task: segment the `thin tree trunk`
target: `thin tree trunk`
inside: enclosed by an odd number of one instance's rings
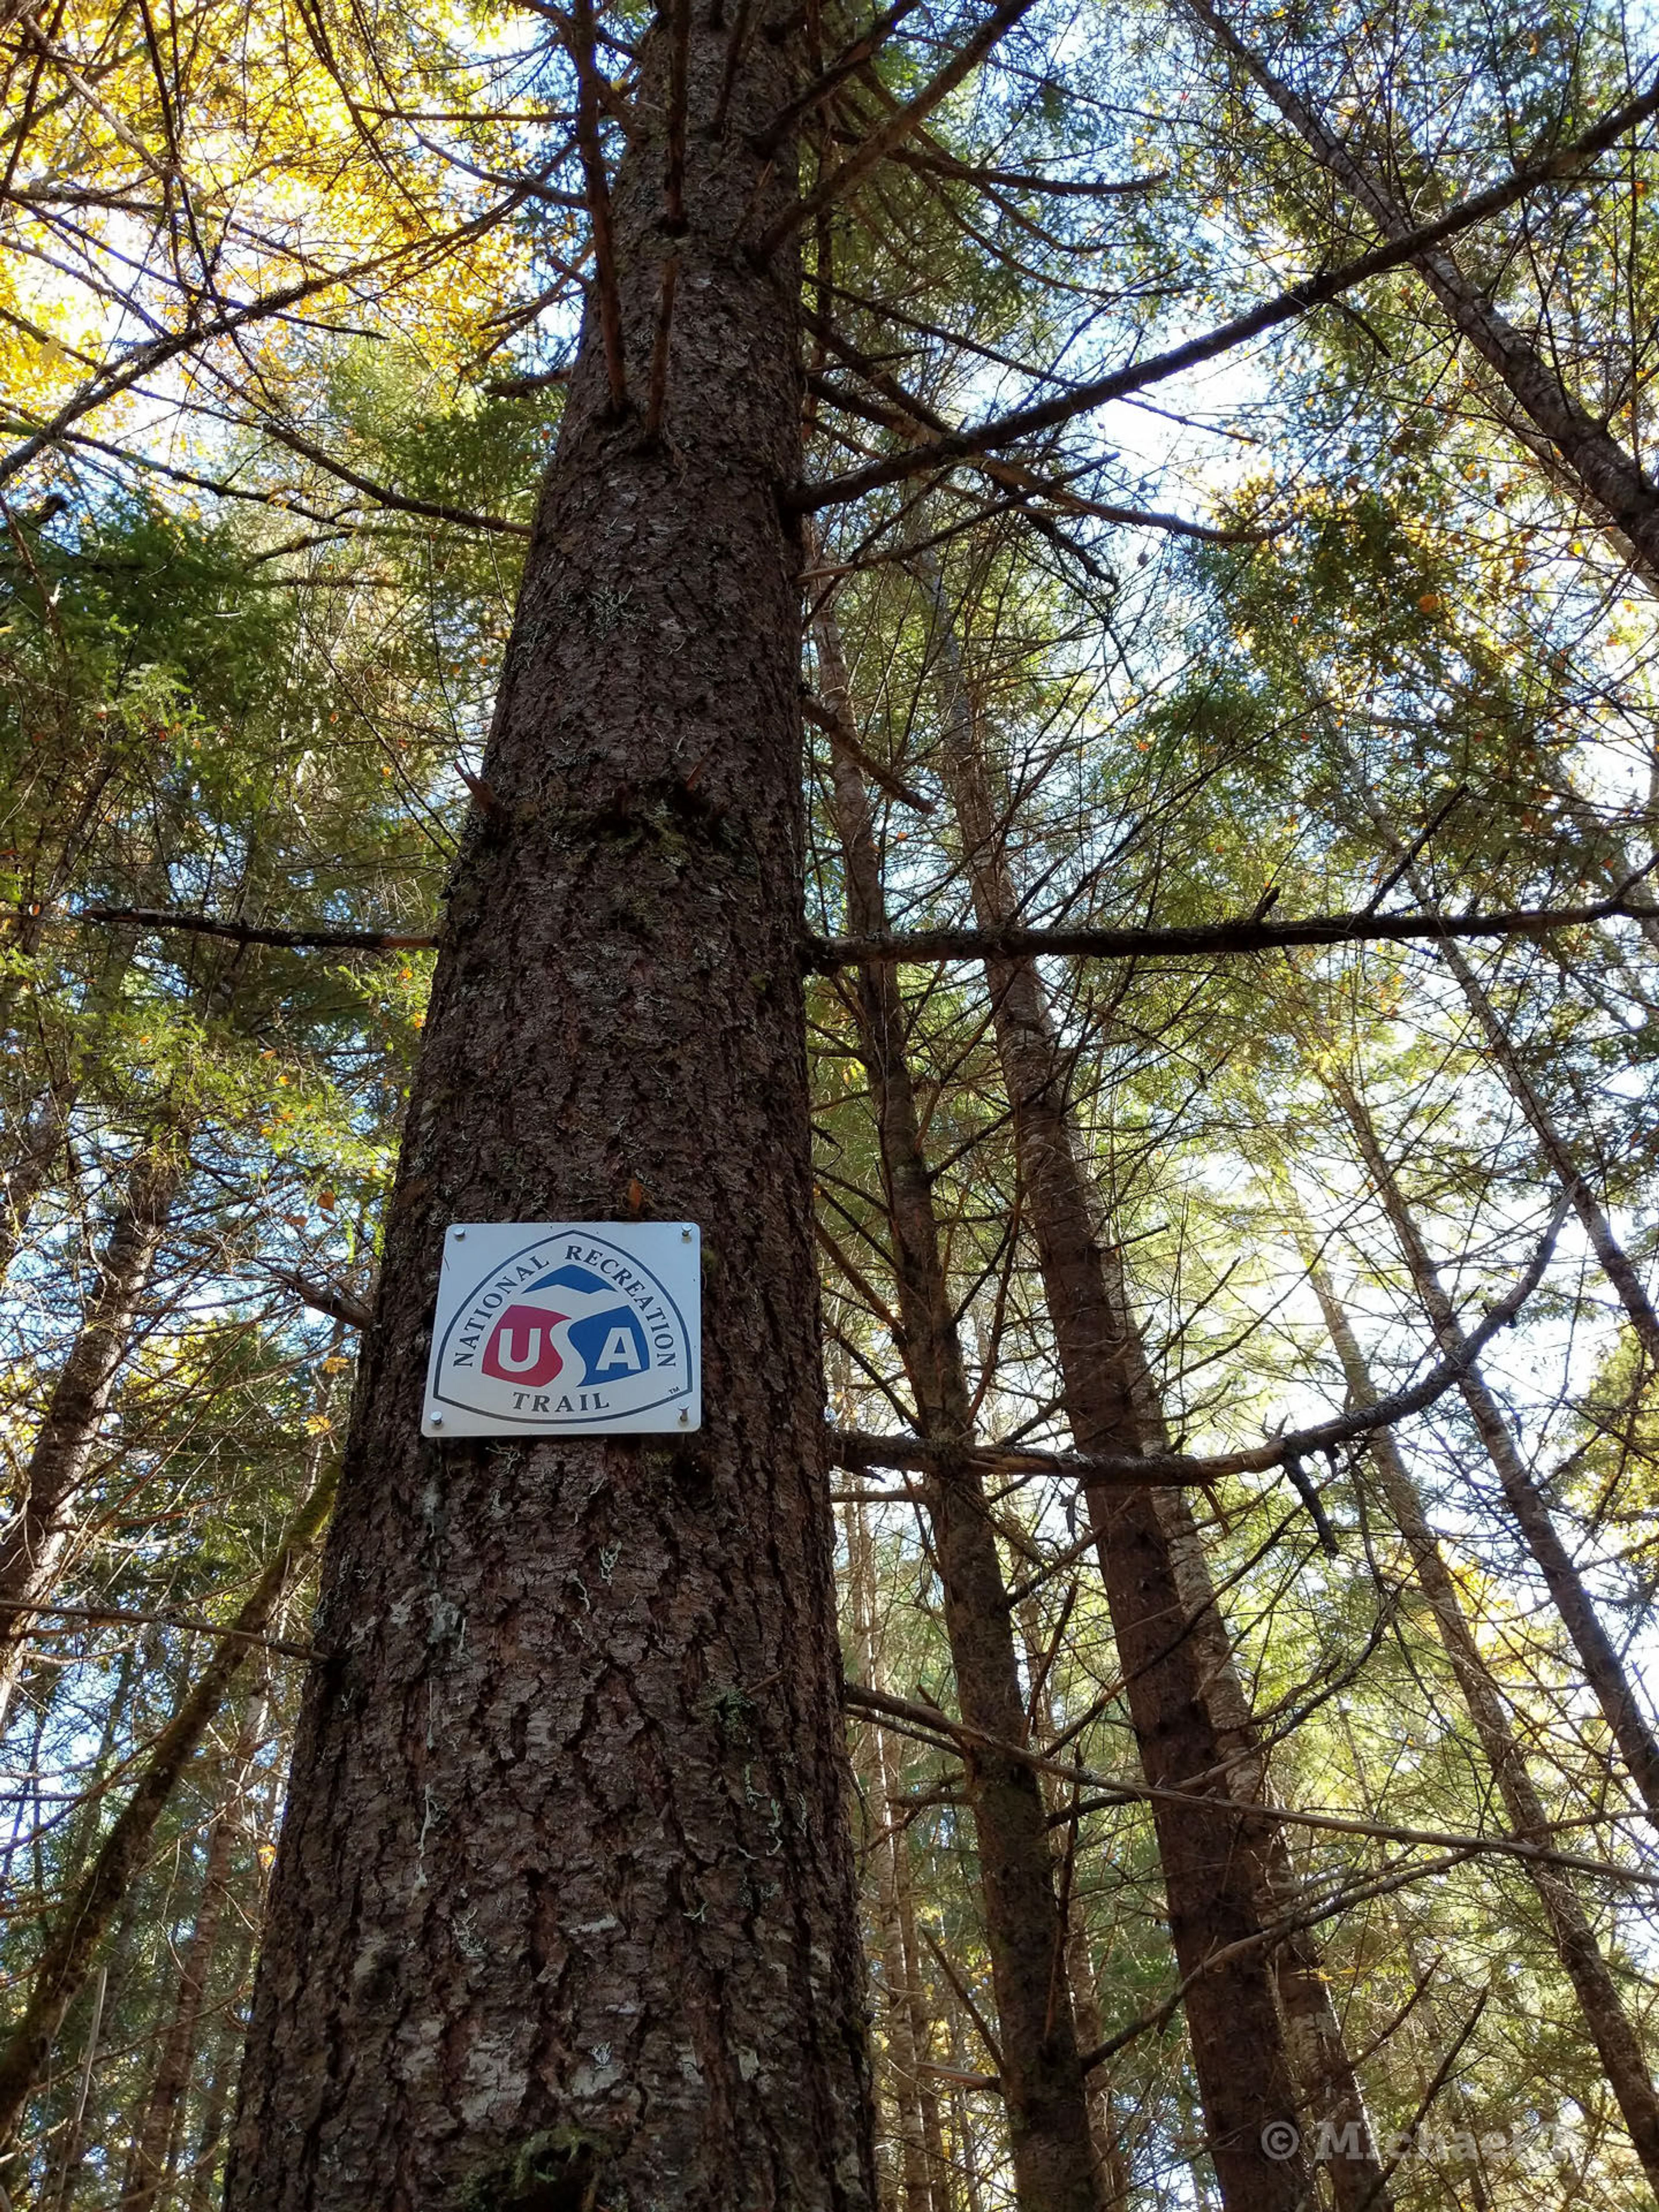
[[[1581,496],[1620,533],[1646,585],[1659,592],[1659,488],[1620,441],[1577,400],[1537,346],[1501,314],[1484,291],[1466,276],[1449,251],[1440,248],[1415,255],[1413,264],[1457,331],[1488,363],[1528,424],[1554,447]],[[1278,76],[1242,38],[1212,0],[1186,0],[1192,11],[1299,133],[1316,161],[1347,190],[1389,240],[1406,238],[1416,226],[1412,216],[1301,95]]]
[[[1617,1240],[1602,1204],[1576,1161],[1571,1149],[1532,1081],[1504,1022],[1460,946],[1449,939],[1434,948],[1455,979],[1487,1042],[1493,1063],[1534,1132],[1549,1168],[1566,1194],[1604,1272],[1620,1297],[1650,1367],[1659,1372],[1659,1316],[1632,1261]],[[1389,850],[1399,859],[1407,851],[1346,746],[1344,750],[1350,776]],[[1434,912],[1433,893],[1423,872],[1408,860],[1404,875],[1421,909]]]
[[[120,2200],[124,2212],[150,2212],[173,2173],[185,2096],[195,2065],[200,2018],[226,1907],[231,1901],[234,1855],[247,1775],[264,1735],[268,1691],[263,1680],[251,1693],[207,1835],[201,1889],[195,1921],[183,1954],[173,2014],[161,2046]]]
[[[1195,1976],[1184,2002],[1211,2150],[1228,2212],[1297,2212],[1311,2184],[1301,2154],[1277,2160],[1262,2148],[1263,2127],[1292,2114],[1298,2101],[1267,1947],[1247,1943],[1264,1925],[1256,1866],[1264,1838],[1228,1801],[1210,1812],[1161,1803],[1153,1811],[1176,1954],[1182,1977]],[[1023,1186],[1057,1348],[1066,1416],[1079,1451],[1140,1450],[1145,1378],[1138,1376],[1125,1317],[1114,1297],[1066,1091],[1066,1066],[1040,975],[1030,960],[1000,959],[986,963],[996,1039],[1014,1122]],[[1224,1763],[1158,1494],[1087,1486],[1085,1494],[1144,1773],[1155,1785],[1186,1788]],[[1009,921],[1018,906],[959,683],[945,716],[945,760],[976,915],[982,928]],[[1237,1943],[1248,1947],[1213,1972],[1200,1972],[1209,1954]]]
[[[1516,1525],[1544,1579],[1616,1744],[1651,1816],[1659,1820],[1659,1744],[1589,1592],[1554,1524],[1551,1512],[1521,1454],[1504,1414],[1476,1366],[1471,1364],[1460,1382],[1461,1391]],[[1398,1238],[1416,1292],[1443,1355],[1462,1358],[1468,1341],[1438,1273],[1382,1151],[1367,1109],[1351,1084],[1339,1073],[1325,1079],[1353,1131],[1362,1157]]]
[[[1389,1510],[1411,1555],[1414,1571],[1516,1835],[1547,1848],[1553,1832],[1497,1686],[1482,1657],[1452,1577],[1425,1514],[1419,1495],[1391,1431],[1374,1431],[1369,1445]],[[1659,2105],[1640,2042],[1573,1885],[1565,1871],[1542,1864],[1528,1864],[1560,1960],[1650,2184],[1659,2196]],[[1374,1404],[1377,1395],[1365,1358],[1326,1270],[1316,1265],[1310,1277],[1354,1405]]]
[[[1273,1945],[1272,1962],[1292,2069],[1308,2109],[1322,2126],[1314,2141],[1322,2147],[1337,2212],[1388,2212],[1392,2201],[1366,2106],[1316,1941],[1306,1928],[1295,1929]],[[1226,1769],[1226,1784],[1241,1806],[1272,1802],[1272,1792],[1254,1721],[1187,1495],[1177,1489],[1153,1493],[1200,1668],[1201,1692]],[[1115,1252],[1103,1251],[1108,1294],[1114,1301],[1128,1357],[1143,1448],[1168,1451],[1172,1446]],[[1264,1923],[1293,1912],[1299,1887],[1282,1824],[1270,1822],[1250,1838]]]
[[[779,498],[800,471],[799,258],[741,251],[796,204],[796,145],[766,136],[800,82],[803,16],[764,0],[735,24],[702,7],[663,14],[641,27],[638,76],[568,404],[539,507],[478,796],[456,865],[324,1578],[322,1644],[299,1730],[227,2186],[228,2212],[370,2212],[530,2191],[696,2212],[862,2212],[874,2200],[863,1990],[846,1784],[818,1353],[799,937],[804,891],[797,533]],[[441,1245],[452,1221],[608,1219],[629,1210],[703,1226],[704,1428],[696,1436],[426,1442],[418,1424]],[[667,371],[659,436],[642,416],[654,354]]]
[[[1066,1974],[1079,2047],[1087,2053],[1108,2040],[1085,1916],[1073,1904],[1066,1915]],[[1127,2174],[1113,2130],[1109,2081],[1097,2068],[1086,2081],[1087,2106],[1096,2165],[1097,2192],[1107,2209],[1122,2201],[1127,2193]],[[1028,1680],[1041,1682],[1034,1706],[1041,1740],[1053,1741],[1057,1732],[1048,1673],[1043,1673],[1044,1648],[1034,1599],[1018,1609]],[[1052,1824],[1065,1811],[1066,1792],[1057,1776],[1043,1778],[1043,1793]],[[1064,1824],[1051,1825],[1051,1845],[1063,1867],[1073,1847]]]
[[[80,2160],[86,2110],[94,2068],[99,2052],[108,1976],[108,1965],[100,1967],[94,1982],[90,2015],[76,2095],[59,2155],[56,2189],[54,2194],[55,2212],[65,2212],[70,2203]]]
[[[25,1236],[35,1205],[49,1182],[65,1135],[75,1097],[72,1088],[65,1096],[50,1088],[25,1120],[14,1156],[0,1179],[0,1283],[5,1280]]]
[[[953,2126],[968,2212],[985,2212],[977,2129],[966,2088],[959,2080],[951,2086]],[[950,2030],[951,2065],[957,2075],[970,2071],[967,2033],[959,2001],[952,1990],[947,1999],[947,2016]]]
[[[860,1724],[861,1755],[854,1760],[865,1795],[871,1832],[866,1844],[872,1865],[875,1913],[884,2002],[883,2008],[899,2167],[900,2196],[907,2212],[934,2212],[923,2118],[904,1942],[898,1902],[897,1858],[904,1845],[895,1830],[884,1735],[876,1726]],[[848,1553],[848,1595],[858,1674],[871,1687],[880,1688],[883,1672],[874,1626],[872,1544],[861,1507],[851,1504],[843,1510]]]
[[[937,2080],[931,2069],[933,2048],[933,2022],[924,1984],[915,1919],[915,1906],[909,1856],[901,1839],[894,1859],[895,1890],[905,1975],[905,1995],[909,2014],[911,2045],[917,2063],[917,2086],[934,2212],[951,2212],[952,2197]]]
[[[176,2185],[183,2198],[184,2212],[207,2212],[219,2203],[218,2172],[242,2049],[240,2023],[229,1998],[214,2024],[207,2083],[201,2099],[201,2116],[186,2172],[188,2190],[181,2181]],[[254,1942],[254,1927],[239,1915],[230,1946],[230,1971],[227,1978],[232,1990],[244,1992]]]
[[[1036,1775],[1025,1762],[976,1746],[963,1751],[964,1788],[974,1817],[1016,2191],[1022,2212],[1096,2212],[1098,2203],[1085,2083],[1065,1978],[1065,1929],[1055,1895],[1045,1804]],[[906,1018],[896,972],[889,963],[868,963],[856,974],[860,1024],[878,1125],[882,1170],[893,1237],[902,1353],[922,1434],[945,1445],[972,1443],[971,1399],[947,1280],[906,1052]],[[1012,1621],[989,1510],[976,1472],[963,1460],[925,1484],[960,1711],[968,1726],[1002,1742],[1024,1743],[1028,1729]],[[856,936],[882,933],[886,919],[870,810],[860,771],[842,745],[833,754],[834,804],[845,860],[848,930]],[[847,684],[833,618],[824,611],[816,631],[825,701],[844,702]]]
[[[102,1252],[78,1333],[55,1386],[22,1481],[19,1507],[0,1539],[0,1729],[3,1723],[27,1656],[31,1607],[51,1595],[79,1526],[82,1486],[185,1171],[185,1156],[176,1132],[147,1147],[133,1165]]]
[[[33,1977],[23,2013],[0,2050],[0,2152],[14,2143],[27,2107],[44,2075],[63,2017],[86,1981],[106,1930],[144,1863],[155,1832],[178,1782],[326,1521],[335,1488],[331,1473],[319,1480],[295,1514],[228,1633],[215,1638],[216,1650],[148,1753],[136,1787],[79,1883],[58,1906]]]

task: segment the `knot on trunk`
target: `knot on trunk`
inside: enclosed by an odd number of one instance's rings
[[[577,2128],[564,2127],[536,2134],[469,2177],[459,2196],[459,2212],[606,2212],[599,2196],[600,2180],[609,2154],[607,2146]]]

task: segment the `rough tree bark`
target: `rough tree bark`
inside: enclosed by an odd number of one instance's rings
[[[1458,332],[1489,365],[1531,432],[1523,441],[1537,457],[1537,441],[1548,441],[1577,492],[1613,529],[1649,588],[1659,591],[1659,488],[1631,453],[1569,392],[1559,372],[1532,340],[1511,324],[1444,248],[1415,255],[1413,264]],[[1212,0],[1186,0],[1191,11],[1299,133],[1315,158],[1365,210],[1386,238],[1399,240],[1415,228],[1410,214],[1303,96],[1279,77],[1243,39]]]
[[[801,964],[799,545],[779,499],[799,473],[799,266],[787,246],[759,265],[742,246],[793,204],[794,147],[762,143],[797,85],[800,19],[772,0],[730,23],[718,6],[676,9],[650,23],[566,415],[537,520],[477,802],[459,856],[360,1382],[273,1892],[226,2196],[230,2212],[423,2212],[461,2194],[496,2207],[583,2201],[688,2212],[862,2212],[874,2203],[863,1994],[846,1795],[816,1313]],[[705,1429],[692,1438],[422,1442],[417,1423],[441,1240],[450,1221],[610,1218],[630,1208],[703,1226]],[[652,434],[653,354],[666,370],[659,434]]]
[[[1389,2212],[1393,2199],[1318,1942],[1305,1927],[1274,1942],[1272,1960],[1291,2063],[1307,2110],[1329,2133],[1314,2138],[1320,2144],[1337,2212]],[[1175,1490],[1156,1495],[1203,1674],[1203,1692],[1231,1792],[1242,1805],[1273,1801],[1255,1720],[1186,1495]],[[1281,1824],[1271,1823],[1250,1838],[1263,1923],[1295,1912],[1300,1886]],[[1139,1332],[1117,1270],[1109,1267],[1109,1286],[1115,1298],[1134,1365],[1140,1367]],[[1146,1406],[1146,1393],[1139,1390],[1144,1442],[1157,1450],[1170,1444],[1160,1406]]]
[[[1312,2185],[1301,2154],[1275,2160],[1262,2148],[1263,2127],[1292,2114],[1298,2104],[1271,1958],[1264,1946],[1248,1943],[1264,1926],[1257,1863],[1265,1838],[1224,1796],[1214,1812],[1158,1805],[1153,1814],[1176,1957],[1182,1977],[1196,1975],[1184,2003],[1213,2160],[1228,2212],[1294,2212]],[[1125,1317],[1114,1291],[1066,1097],[1065,1058],[1035,962],[1001,958],[986,964],[996,1038],[1013,1117],[1024,1191],[1057,1348],[1066,1416],[1079,1451],[1135,1452],[1144,1448],[1139,1379]],[[1143,1768],[1150,1783],[1183,1788],[1223,1767],[1226,1755],[1207,1704],[1202,1666],[1158,1493],[1091,1487],[1086,1498]],[[960,686],[945,716],[944,760],[978,923],[988,929],[1018,912],[1017,896]],[[1237,1942],[1247,1947],[1222,1968],[1199,1972],[1206,1956]]]
[[[1056,1897],[1045,1804],[1036,1774],[1025,1762],[981,1747],[963,1749],[963,1788],[973,1815],[1017,2199],[1022,2212],[1097,2212],[1099,2200],[1085,2081],[1066,1978],[1066,1929]],[[903,1360],[915,1401],[919,1434],[947,1444],[973,1442],[971,1398],[946,1275],[906,1048],[908,1025],[896,971],[890,963],[867,963],[856,975],[859,1027],[872,1090],[894,1255]],[[1014,1629],[994,1532],[980,1477],[968,1462],[945,1463],[923,1483],[942,1591],[944,1617],[963,1720],[1005,1743],[1024,1743],[1029,1731]],[[864,936],[886,928],[879,865],[863,779],[845,746],[833,747],[834,806],[845,860],[848,930]],[[838,720],[846,712],[847,683],[833,619],[825,611],[816,627],[823,697]]]
[[[82,1489],[185,1168],[182,1133],[172,1129],[153,1140],[134,1164],[104,1244],[76,1337],[56,1382],[21,1483],[18,1506],[0,1539],[0,1729],[3,1725],[27,1655],[31,1607],[51,1595],[79,1526]]]
[[[1553,1832],[1514,1733],[1499,1690],[1483,1659],[1454,1580],[1426,1516],[1416,1486],[1390,1431],[1374,1432],[1368,1445],[1390,1513],[1412,1558],[1413,1568],[1516,1834],[1547,1847]],[[1641,2044],[1571,1880],[1564,1870],[1540,1864],[1526,1868],[1540,1901],[1559,1957],[1650,2185],[1659,2197],[1659,2103]],[[1326,1270],[1314,1265],[1310,1278],[1354,1404],[1374,1404],[1377,1395],[1364,1354]]]
[[[1540,1489],[1521,1454],[1504,1413],[1477,1367],[1472,1364],[1459,1387],[1514,1520],[1541,1574],[1617,1747],[1651,1817],[1659,1820],[1659,1742]],[[1353,1131],[1358,1148],[1397,1237],[1417,1294],[1443,1355],[1462,1356],[1467,1339],[1434,1261],[1383,1152],[1368,1110],[1348,1079],[1335,1072],[1324,1078]]]

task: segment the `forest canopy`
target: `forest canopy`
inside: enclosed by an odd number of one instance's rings
[[[0,2206],[22,2212],[1155,2212],[1629,2208],[1659,2197],[1659,42],[1642,9],[1191,0],[491,0],[10,1],[0,9]],[[445,1238],[469,1222],[696,1224],[702,1261],[703,1419],[695,1435],[422,1436],[426,1358]]]

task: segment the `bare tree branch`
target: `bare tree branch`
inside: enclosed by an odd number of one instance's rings
[[[1083,927],[1046,929],[1012,925],[988,930],[956,927],[860,938],[811,939],[808,946],[808,964],[818,973],[872,962],[924,963],[1054,955],[1113,959],[1239,954],[1353,942],[1432,940],[1539,936],[1614,919],[1645,920],[1659,916],[1659,907],[1617,894],[1596,903],[1557,908],[1498,909],[1489,913],[1455,915],[1423,912],[1381,916],[1363,909],[1274,922],[1249,915],[1206,923],[1163,927]]]

